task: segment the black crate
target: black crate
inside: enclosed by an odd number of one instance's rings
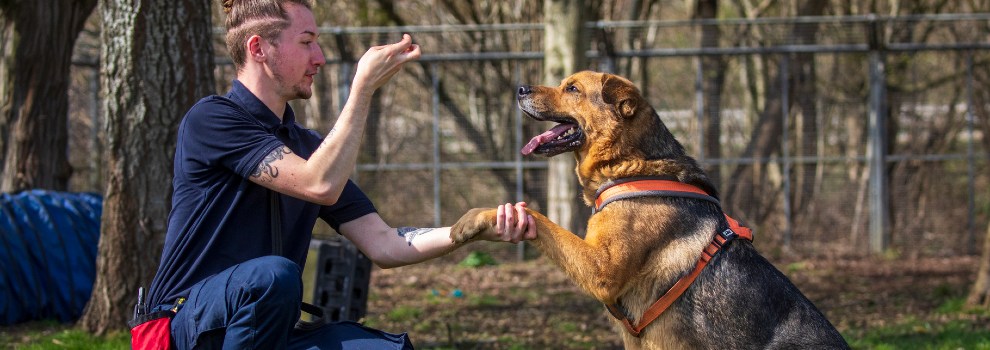
[[[315,272],[312,299],[312,303],[323,308],[329,320],[334,321],[358,321],[367,314],[367,300],[370,283],[371,261],[364,255],[348,240],[342,238],[338,240],[313,240],[310,247],[311,251],[316,251]]]

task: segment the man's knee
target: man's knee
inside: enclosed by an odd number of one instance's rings
[[[297,302],[302,292],[301,270],[299,266],[290,260],[280,256],[266,256],[241,263],[239,277],[256,292],[277,297],[288,297]]]

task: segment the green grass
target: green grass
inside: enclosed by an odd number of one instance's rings
[[[478,251],[473,251],[464,259],[458,263],[459,266],[471,268],[476,268],[486,266],[494,266],[499,264],[494,257],[487,253]]]
[[[973,350],[990,350],[990,331],[986,328],[964,320],[955,320],[940,324],[912,320],[900,324],[867,331],[860,336],[850,338],[847,334],[847,339],[854,349],[890,350],[896,349],[956,350],[960,349]]]
[[[904,321],[890,326],[868,330],[858,334],[845,334],[847,340],[854,349],[888,350],[897,349],[956,350],[990,350],[990,328],[987,324],[990,317],[990,310],[980,309],[966,309],[965,301],[961,296],[947,299],[936,311],[945,321],[934,322],[910,317]],[[935,294],[943,293],[936,288]]]
[[[76,328],[51,321],[40,321],[17,326],[16,331],[0,328],[0,349],[36,350],[57,349],[95,350],[130,349],[130,334],[126,332],[115,332],[107,336],[95,336]]]
[[[418,308],[406,306],[399,306],[388,312],[388,319],[399,322],[411,320],[420,318],[422,311]]]
[[[944,321],[923,320],[911,317],[893,325],[865,330],[850,331],[844,335],[853,349],[872,350],[914,349],[935,350],[990,350],[990,327],[987,327],[990,310],[966,310],[960,298],[950,298],[936,311]],[[36,350],[59,349],[101,350],[106,349],[129,349],[129,333],[119,332],[107,336],[99,337],[91,335],[77,328],[52,322],[35,322],[13,328],[0,328],[0,349]],[[389,312],[389,317],[400,319],[416,318],[423,311],[415,308],[399,307]],[[513,334],[504,334],[499,337],[501,344],[517,344],[517,348],[526,348],[515,341]],[[577,331],[577,325],[564,322],[556,326],[559,331],[566,333]],[[579,344],[570,344],[580,348]],[[585,344],[592,348],[594,344]]]

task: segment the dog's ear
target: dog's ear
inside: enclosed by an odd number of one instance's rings
[[[602,81],[602,98],[604,103],[614,106],[619,115],[626,118],[636,115],[641,105],[641,98],[639,93],[635,86],[627,80],[611,74],[603,74]]]

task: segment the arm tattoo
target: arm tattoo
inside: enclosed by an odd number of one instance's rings
[[[416,237],[425,233],[435,230],[435,228],[422,228],[406,227],[402,227],[397,229],[398,235],[405,238],[410,247],[412,243],[412,240]]]
[[[283,146],[274,150],[266,156],[264,158],[253,173],[249,176],[256,178],[260,178],[266,181],[271,181],[279,175],[279,169],[271,164],[275,161],[283,159],[285,154],[291,154],[292,152],[287,146]],[[267,175],[267,178],[266,178],[262,175]]]
[[[336,132],[337,131],[336,127],[333,127],[328,133],[324,139],[321,143],[318,148],[321,148],[328,144],[331,138]]]

